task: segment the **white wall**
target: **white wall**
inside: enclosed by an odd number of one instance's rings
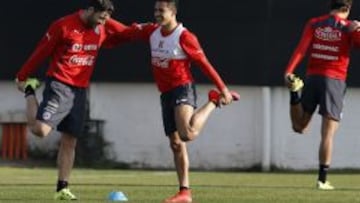
[[[289,116],[287,111],[288,107],[288,93],[282,88],[274,88],[272,91],[272,102],[273,106],[272,111],[272,160],[275,165],[282,168],[291,168],[300,169],[315,168],[318,163],[317,159],[318,151],[318,147],[320,139],[320,129],[321,117],[315,112],[309,131],[304,135],[300,135],[292,132],[290,128],[290,123]],[[359,133],[360,127],[359,123],[360,107],[359,109],[360,90],[349,88],[345,100],[344,117],[340,124],[340,127],[335,138],[335,142],[332,167],[339,168],[358,168],[360,165],[360,161],[357,157],[360,151],[360,140]]]
[[[200,137],[195,141],[189,144],[191,166],[195,168],[246,168],[262,164],[265,168],[270,164],[281,168],[302,169],[317,168],[317,152],[319,143],[320,117],[315,115],[309,133],[305,135],[297,135],[291,131],[288,109],[288,92],[283,88],[246,87],[234,86],[230,88],[241,93],[241,101],[224,108],[216,110],[211,116]],[[112,143],[112,147],[116,160],[131,164],[135,167],[173,167],[172,155],[168,145],[168,141],[163,131],[162,125],[158,91],[153,84],[129,84],[95,83],[90,87],[90,95],[91,117],[95,119],[102,119],[106,120],[104,131],[106,140]],[[333,162],[333,168],[360,168],[360,161],[356,155],[360,154],[358,131],[360,127],[358,123],[360,112],[358,104],[360,97],[360,89],[348,89],[344,118],[336,138]],[[25,103],[22,95],[16,91],[12,83],[0,82],[0,120],[6,120],[13,119],[17,120],[24,119],[23,115]],[[60,137],[56,134],[44,140],[40,140],[30,135],[29,145],[46,149],[55,147],[55,141]],[[207,92],[212,86],[198,85],[199,105],[203,104],[207,99]],[[266,106],[270,106],[268,126],[264,114]],[[41,91],[37,94],[41,97]]]
[[[91,86],[91,118],[107,119],[105,133],[107,139],[112,141],[114,147],[117,153],[117,160],[136,164],[154,167],[171,167],[173,164],[172,157],[167,138],[164,134],[162,124],[159,94],[155,86],[144,84],[126,84],[122,85],[112,84],[95,84]],[[252,124],[258,120],[257,117],[260,113],[257,105],[259,101],[244,100],[242,106],[239,102],[233,105],[216,111],[211,117],[199,139],[189,145],[190,160],[193,167],[211,168],[215,167],[224,168],[244,166],[251,166],[255,162],[259,162],[261,158],[257,152],[257,141],[259,137],[257,134],[258,126]],[[251,97],[253,98],[260,93],[259,88],[248,88],[241,93],[244,98]],[[198,90],[199,96],[199,104],[203,104],[207,96],[207,91],[210,87],[199,86]],[[247,109],[254,113],[244,116],[243,112]]]

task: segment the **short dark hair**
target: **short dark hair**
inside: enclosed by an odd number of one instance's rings
[[[179,7],[179,0],[155,0],[158,2],[162,2],[173,3],[177,10]]]
[[[354,0],[331,0],[331,2],[330,9],[333,10],[347,11],[351,8],[353,1]]]
[[[96,12],[102,11],[106,11],[111,12],[111,13],[115,11],[115,8],[113,2],[110,0],[87,0],[89,1],[88,6],[88,8],[93,7]]]

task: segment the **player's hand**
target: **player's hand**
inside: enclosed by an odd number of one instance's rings
[[[16,77],[15,81],[17,88],[19,91],[24,92],[25,90],[25,81],[19,81]]]
[[[286,73],[284,76],[284,79],[285,85],[289,88],[293,87],[292,86],[292,81],[290,81],[291,75],[294,75],[290,73]]]
[[[352,32],[356,31],[360,31],[360,22],[356,20],[355,20],[351,21],[351,22],[349,26],[350,31]]]
[[[223,105],[228,105],[232,103],[233,99],[233,98],[230,92],[227,88],[226,88],[222,90],[221,93],[220,104]]]

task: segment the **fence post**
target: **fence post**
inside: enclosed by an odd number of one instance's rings
[[[262,93],[263,101],[262,99],[263,111],[263,137],[262,141],[263,143],[262,151],[263,149],[262,158],[262,171],[270,171],[271,167],[271,116],[271,92],[270,87],[263,87],[262,89]]]

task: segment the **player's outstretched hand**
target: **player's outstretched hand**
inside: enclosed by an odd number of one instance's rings
[[[223,105],[228,105],[232,103],[232,101],[236,101],[240,99],[240,95],[237,92],[233,91],[229,91],[226,87],[221,93],[220,104]]]
[[[293,74],[290,74],[288,73],[284,75],[284,81],[285,85],[289,88],[291,88],[292,84],[291,78]]]
[[[351,21],[351,22],[349,26],[349,28],[351,32],[356,31],[360,31],[360,22],[356,20],[355,20]]]
[[[231,103],[233,100],[232,96],[229,90],[227,88],[225,89],[221,92],[221,96],[222,94],[220,101],[221,105],[227,105],[231,104]]]
[[[19,81],[16,77],[15,81],[17,88],[19,91],[24,92],[25,90],[25,83],[27,82],[23,81]]]

